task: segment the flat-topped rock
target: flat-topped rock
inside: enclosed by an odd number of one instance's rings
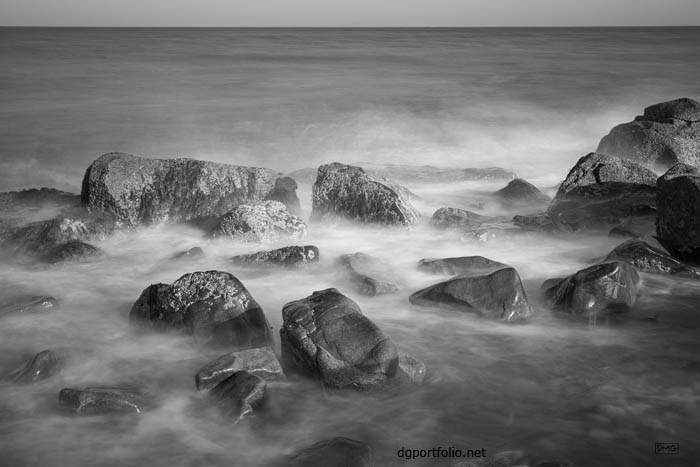
[[[444,207],[437,210],[433,215],[431,220],[431,224],[437,227],[458,228],[466,228],[473,229],[477,228],[487,221],[491,220],[492,218],[485,216],[466,210],[448,207]]]
[[[266,394],[267,383],[264,379],[257,375],[246,371],[238,371],[216,385],[209,393],[209,397],[217,402],[226,416],[238,421],[251,416],[260,408],[264,405]]]
[[[306,224],[299,218],[289,213],[285,206],[278,201],[266,201],[260,204],[250,205],[240,205],[221,217],[210,234],[215,237],[229,237],[244,241],[255,242],[271,241],[283,238],[300,239],[306,236]]]
[[[396,280],[396,272],[386,263],[377,258],[364,253],[358,252],[358,253],[342,255],[337,261],[345,270],[351,283],[357,292],[363,295],[371,296],[394,293],[398,291],[398,286],[395,284]]]
[[[198,371],[195,377],[195,383],[198,390],[202,391],[209,390],[235,373],[239,371],[246,371],[261,377],[265,380],[279,380],[285,378],[282,368],[275,354],[271,347],[262,347],[225,354],[208,363]]]
[[[105,386],[97,386],[95,387],[65,388],[59,392],[59,402],[62,407],[78,415],[91,415],[111,413],[140,413],[153,407],[153,402],[149,395],[140,388],[133,386],[119,386],[115,387]]]
[[[421,259],[418,264],[418,269],[435,274],[443,274],[456,275],[468,273],[491,272],[507,267],[507,265],[481,256],[469,256],[467,257],[460,257],[436,259]]]
[[[261,251],[251,254],[237,255],[229,259],[234,263],[238,264],[259,266],[263,265],[272,266],[270,265],[292,267],[299,267],[311,263],[317,263],[320,257],[319,250],[316,246],[310,245],[304,246],[289,246],[273,250]]]

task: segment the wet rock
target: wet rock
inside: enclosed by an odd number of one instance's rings
[[[524,215],[517,215],[513,217],[512,221],[515,226],[523,230],[535,232],[554,232],[558,230],[557,226],[555,225],[550,216],[543,212],[544,213],[539,213]]]
[[[508,267],[507,265],[481,256],[470,256],[466,257],[461,257],[438,259],[421,259],[418,264],[418,269],[435,274],[443,274],[456,275],[468,273],[485,272],[489,272]]]
[[[296,191],[298,187],[296,182],[292,177],[279,177],[275,182],[274,188],[266,195],[265,200],[271,200],[278,201],[284,204],[289,212],[293,215],[297,216],[301,216],[301,208],[299,199]]]
[[[279,465],[287,467],[372,467],[372,453],[370,447],[362,442],[342,437],[331,438],[315,444],[300,451]]]
[[[520,278],[516,270],[510,267],[496,267],[491,271],[487,270],[463,274],[453,277],[447,281],[436,284],[416,292],[409,297],[410,302],[417,305],[428,306],[440,305],[467,312],[476,312],[487,318],[509,322],[522,321],[532,316],[533,312],[529,304]]]
[[[280,331],[283,364],[289,368],[322,380],[326,386],[336,388],[347,388],[360,390],[380,388],[396,376],[398,365],[398,354],[394,345],[370,319],[363,315],[358,305],[334,288],[315,292],[309,297],[288,303],[283,308],[283,325]]]
[[[317,179],[313,187],[313,202],[312,219],[317,220],[336,217],[344,218],[362,222],[392,225],[408,225],[418,223],[419,215],[392,181],[369,176],[362,168],[336,163],[319,166]]]
[[[656,235],[656,215],[629,218],[623,221],[619,224],[613,227],[609,232],[609,236],[614,237],[640,238]]]
[[[670,251],[677,258],[696,262],[700,262],[700,169],[684,164],[679,164],[674,166],[657,180],[657,198],[658,208],[657,237]]]
[[[256,411],[264,405],[267,385],[264,379],[252,373],[245,371],[238,371],[214,387],[209,393],[211,398],[217,401],[226,415],[238,420],[251,416]]]
[[[44,350],[34,356],[21,367],[12,372],[9,377],[14,383],[24,384],[33,383],[44,380],[60,372],[61,366],[61,360],[57,354],[50,350]]]
[[[501,203],[509,207],[528,206],[539,205],[546,206],[550,201],[550,197],[543,193],[535,186],[523,179],[518,178],[513,180],[500,190],[494,193],[494,196],[501,201]]]
[[[203,391],[208,390],[212,388],[235,373],[241,371],[246,371],[252,374],[259,376],[265,380],[277,380],[286,378],[279,362],[271,347],[262,347],[227,354],[221,356],[207,364],[198,371],[195,377],[195,383],[198,390]]]
[[[673,274],[682,274],[700,277],[700,272],[696,271],[670,256],[664,251],[656,248],[644,241],[639,239],[633,239],[625,242],[619,245],[608,254],[604,261],[606,262],[615,261],[624,261],[629,263],[640,271]]]
[[[211,233],[212,236],[227,236],[245,241],[256,242],[270,241],[282,238],[302,239],[306,234],[306,225],[301,219],[289,213],[284,205],[277,201],[265,201],[264,203],[253,205],[240,205],[222,217]]]
[[[319,261],[319,250],[316,246],[310,245],[304,246],[290,246],[268,251],[261,251],[251,254],[235,256],[229,259],[236,264],[263,265],[278,265],[292,267],[298,267],[310,263]]]
[[[491,219],[491,218],[470,211],[454,208],[445,207],[437,210],[433,215],[431,220],[431,224],[440,227],[450,227],[475,229],[485,222]]]
[[[174,254],[171,258],[173,260],[188,260],[201,258],[206,256],[202,248],[198,247],[193,247],[191,249]]]
[[[684,163],[696,166],[700,165],[700,103],[687,98],[683,98],[654,105],[646,108],[643,116],[637,116],[634,121],[616,126],[600,141],[597,152],[603,153],[666,169],[678,163]]]
[[[131,386],[123,387],[101,387],[67,388],[62,389],[59,394],[59,403],[65,409],[80,415],[89,415],[120,412],[140,413],[151,408],[153,404],[149,396],[139,388]]]
[[[205,271],[186,274],[171,284],[154,284],[145,289],[133,306],[129,316],[131,322],[160,330],[172,329],[181,330],[194,335],[199,344],[217,347],[253,348],[267,345],[272,342],[271,329],[262,309],[239,280],[229,273],[218,271]]]
[[[656,203],[656,173],[634,162],[598,153],[590,153],[579,160],[569,173],[547,210],[547,214],[559,229],[572,230],[602,227],[615,224],[628,217],[654,214]]]
[[[183,222],[193,219],[210,216],[220,216],[243,204],[253,204],[263,201],[268,194],[274,190],[277,173],[268,169],[237,166],[193,159],[150,159],[122,153],[109,153],[100,157],[91,164],[84,176],[81,195],[83,204],[93,212],[104,212],[113,215],[118,221],[127,226],[168,222]]]
[[[486,242],[498,239],[508,238],[525,233],[527,232],[519,227],[505,226],[490,226],[464,232],[461,238],[464,240],[475,240],[481,242]]]
[[[38,313],[50,311],[59,307],[59,303],[53,296],[46,296],[22,295],[14,298],[0,306],[0,315],[21,314],[25,314]]]
[[[426,372],[426,368],[425,364],[414,357],[409,355],[401,355],[399,358],[399,370],[405,374],[412,383],[419,385],[423,382]]]
[[[80,195],[45,187],[38,189],[29,189],[18,191],[6,192],[0,193],[0,212],[5,213],[29,209],[39,209],[47,207],[66,208],[77,207],[80,203]]]
[[[597,315],[602,313],[627,311],[636,302],[640,280],[636,269],[627,262],[613,261],[599,264],[586,268],[563,280],[546,290],[545,294],[552,304],[553,311],[575,314]]]
[[[379,259],[363,253],[341,255],[338,262],[344,267],[350,278],[351,282],[359,293],[363,295],[371,296],[394,293],[398,291],[398,286],[392,282],[392,276],[396,275],[392,270],[390,266]]]
[[[102,250],[85,242],[75,240],[57,246],[48,252],[44,258],[45,262],[54,263],[66,261],[83,260],[98,257],[103,254]]]

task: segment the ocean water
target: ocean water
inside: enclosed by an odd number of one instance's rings
[[[700,466],[697,432],[700,427],[700,283],[645,274],[638,304],[622,322],[577,323],[551,316],[539,288],[543,280],[572,273],[606,255],[620,241],[604,234],[532,235],[484,242],[462,239],[458,232],[433,230],[426,220],[440,206],[466,207],[502,187],[505,181],[462,182],[405,180],[425,221],[412,229],[382,229],[342,224],[311,224],[305,242],[321,248],[321,264],[300,270],[255,272],[231,266],[229,256],[285,245],[285,241],[256,245],[206,239],[201,232],[186,227],[160,226],[119,233],[96,244],[107,254],[90,262],[53,265],[0,264],[0,302],[21,291],[54,295],[63,306],[47,315],[0,318],[0,374],[5,375],[41,349],[53,348],[67,356],[62,374],[31,387],[0,383],[0,464],[16,466],[200,466],[263,466],[299,448],[332,436],[348,436],[370,444],[377,465],[447,466],[459,459],[403,460],[395,455],[401,447],[424,450],[443,445],[498,452],[518,448],[542,458],[571,460],[576,466]],[[700,99],[700,28],[500,29],[48,29],[0,28],[0,191],[47,186],[78,192],[84,171],[97,156],[114,150],[155,157],[183,156],[290,171],[336,161],[379,168],[393,164],[457,168],[499,166],[513,170],[551,195],[577,159],[594,149],[613,125],[630,120],[650,104],[684,96]],[[284,303],[335,286],[359,303],[363,311],[388,334],[400,349],[426,362],[428,379],[420,389],[393,397],[325,394],[313,383],[295,380],[273,391],[267,416],[255,423],[232,425],[210,410],[194,388],[194,372],[212,358],[183,336],[135,334],[128,324],[129,308],[148,284],[173,281],[188,271],[222,269],[236,274],[262,306],[277,335]],[[482,255],[517,268],[537,316],[526,326],[505,326],[462,313],[409,305],[409,294],[441,279],[416,270],[420,258]],[[56,408],[61,387],[137,381],[159,397],[158,408],[137,417],[68,417]],[[337,255],[362,251],[384,259],[396,270],[400,293],[374,298],[362,297],[346,284],[333,263]],[[208,255],[189,264],[167,261],[170,254],[199,245]],[[681,455],[655,456],[654,442],[679,442]],[[305,218],[310,212],[310,183],[302,182],[299,191]],[[488,204],[484,214],[514,214]]]

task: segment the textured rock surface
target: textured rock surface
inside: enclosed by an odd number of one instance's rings
[[[491,219],[491,218],[466,210],[455,208],[445,207],[437,210],[433,215],[431,220],[431,224],[440,227],[450,227],[475,229],[485,222]]]
[[[229,273],[217,271],[188,273],[171,284],[154,284],[145,289],[130,311],[130,321],[160,330],[171,329],[183,330],[194,335],[198,343],[220,347],[252,348],[267,345],[271,342],[271,329],[262,309],[239,280]]]
[[[600,141],[597,152],[613,155],[666,169],[677,163],[684,163],[696,166],[700,165],[700,103],[687,98],[652,105],[644,110],[644,115],[636,117],[634,121],[616,126]]]
[[[100,256],[104,253],[99,248],[81,241],[75,240],[62,244],[58,245],[49,251],[43,259],[50,263],[55,263],[65,261],[88,259]]]
[[[319,262],[319,249],[311,244],[304,246],[290,246],[268,251],[260,251],[252,254],[242,255],[238,255],[231,258],[231,261],[237,264],[264,265],[278,265],[292,267],[298,267],[313,262]]]
[[[312,219],[317,220],[331,217],[337,217],[370,223],[408,225],[416,223],[420,217],[417,212],[391,181],[370,176],[362,168],[336,163],[319,166],[317,179],[313,187],[313,202]]]
[[[306,234],[306,225],[301,219],[289,213],[284,205],[278,201],[266,201],[260,204],[252,205],[241,205],[224,215],[212,231],[212,236],[227,236],[246,241],[257,242],[277,240],[281,238],[302,239]]]
[[[201,391],[210,389],[239,371],[246,371],[261,377],[266,380],[284,379],[285,377],[279,362],[271,347],[262,347],[260,348],[250,349],[223,355],[212,361],[207,364],[198,371],[195,377],[195,382],[197,389]]]
[[[530,206],[546,206],[550,201],[550,197],[543,193],[535,186],[523,179],[518,178],[513,180],[500,190],[493,194],[500,202],[509,207]]]
[[[62,389],[59,394],[59,403],[66,409],[79,415],[88,415],[119,412],[141,413],[153,406],[152,402],[149,396],[138,387],[101,387],[67,388]]]
[[[273,189],[266,195],[265,200],[271,200],[278,201],[284,204],[290,213],[296,216],[301,216],[301,210],[300,201],[296,192],[298,186],[296,182],[293,178],[287,176],[276,179]]]
[[[23,384],[33,383],[44,380],[60,372],[61,366],[61,359],[56,353],[50,350],[44,350],[34,356],[21,367],[12,372],[9,377],[13,382]]]
[[[577,229],[594,228],[619,223],[622,219],[632,216],[648,215],[654,212],[656,204],[656,173],[634,162],[597,153],[590,153],[579,160],[569,173],[547,210],[552,222],[561,228],[577,230]]]
[[[421,259],[418,264],[418,269],[435,274],[443,274],[456,275],[468,273],[491,272],[508,267],[507,265],[481,256],[470,256],[468,257],[461,257],[437,259]]]
[[[414,357],[409,355],[401,355],[399,358],[399,370],[405,374],[411,382],[418,385],[422,384],[426,374],[426,365],[422,362]]]
[[[337,437],[331,439],[322,441],[300,451],[291,457],[278,464],[279,466],[290,467],[372,467],[372,453],[370,447],[361,442],[346,438]]]
[[[209,393],[211,398],[216,400],[226,415],[236,420],[240,420],[250,416],[258,409],[262,407],[265,401],[266,391],[266,384],[265,380],[255,374],[244,371],[238,371],[214,387]]]
[[[513,217],[512,221],[515,226],[526,231],[541,232],[554,232],[558,230],[557,226],[552,221],[548,214],[543,212],[541,213],[523,215],[517,215]]]
[[[315,292],[309,297],[288,303],[283,308],[283,325],[280,331],[283,364],[302,373],[322,379],[325,385],[337,388],[348,388],[361,390],[379,388],[396,375],[398,366],[398,354],[394,345],[371,320],[364,316],[356,303],[334,288]]]
[[[27,295],[14,297],[0,306],[0,316],[4,315],[15,314],[34,313],[50,311],[59,307],[58,301],[53,296]]]
[[[345,269],[349,277],[351,283],[360,294],[370,296],[393,293],[398,292],[398,286],[394,283],[396,274],[389,265],[379,259],[363,253],[350,254],[342,255],[338,261]]]
[[[657,248],[640,239],[633,239],[625,242],[619,245],[608,254],[604,261],[606,262],[617,261],[624,261],[629,263],[640,271],[664,273],[676,274],[680,273],[685,275],[696,276],[700,277],[696,271],[670,256],[667,252]]]
[[[675,257],[700,263],[700,169],[684,164],[678,164],[670,169],[657,180],[657,235],[659,239],[671,252]]]

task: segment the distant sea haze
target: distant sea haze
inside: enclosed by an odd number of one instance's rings
[[[78,192],[83,171],[101,153],[120,151],[153,157],[184,156],[245,165],[265,166],[285,172],[333,161],[381,164],[429,164],[447,167],[503,166],[533,180],[550,184],[562,179],[575,160],[592,150],[613,125],[631,120],[649,104],[684,96],[700,98],[700,28],[281,29],[146,29],[0,28],[0,191],[46,185]]]

